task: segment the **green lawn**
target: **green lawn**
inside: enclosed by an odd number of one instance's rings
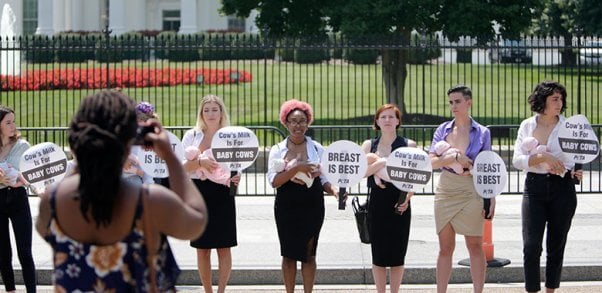
[[[213,93],[223,97],[231,115],[232,124],[243,125],[279,125],[277,118],[280,104],[286,99],[297,98],[308,101],[314,106],[316,125],[330,125],[369,124],[376,108],[385,102],[385,93],[380,65],[351,65],[334,62],[318,65],[305,65],[270,61],[266,64],[262,61],[212,61],[185,63],[171,63],[164,61],[151,62],[126,62],[119,64],[109,64],[111,68],[122,66],[149,67],[229,68],[248,71],[253,75],[253,81],[248,83],[221,85],[182,85],[170,87],[140,88],[128,88],[123,91],[138,101],[145,100],[154,103],[163,123],[172,126],[189,126],[195,124],[198,101],[206,94]],[[435,64],[431,65],[409,65],[405,91],[408,116],[404,117],[404,124],[437,124],[439,120],[449,118],[445,92],[452,84],[465,83],[473,88],[474,101],[473,116],[484,124],[516,124],[531,115],[527,103],[527,96],[537,82],[547,79],[557,80],[565,84],[569,93],[567,116],[580,112],[588,117],[591,123],[600,123],[600,67],[593,67],[578,74],[575,69],[566,69],[559,67],[540,67],[529,65],[505,64],[500,65]],[[0,103],[14,108],[17,113],[18,124],[23,127],[46,127],[67,126],[70,118],[82,97],[94,93],[93,89],[81,90],[64,90],[5,92],[0,93]],[[61,64],[56,66],[69,68],[107,66],[90,62],[82,64]],[[29,65],[28,68],[47,69],[55,65]],[[581,98],[581,110],[577,109],[577,96]]]

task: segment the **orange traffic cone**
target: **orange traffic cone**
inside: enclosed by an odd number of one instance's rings
[[[502,267],[511,263],[510,260],[502,258],[494,258],[494,245],[492,239],[492,219],[485,219],[483,227],[483,241],[482,246],[484,250],[485,255],[488,267]],[[470,259],[462,259],[458,264],[466,266],[470,266]]]

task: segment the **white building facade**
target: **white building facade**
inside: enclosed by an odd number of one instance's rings
[[[101,31],[107,24],[113,35],[119,35],[129,31],[152,30],[172,30],[184,34],[194,33],[202,31],[238,31],[253,32],[257,31],[254,21],[256,15],[254,12],[248,19],[241,19],[231,16],[221,15],[219,11],[221,4],[221,0],[0,0],[0,7],[9,4],[17,17],[16,34],[33,34],[52,35],[56,33],[67,31]]]

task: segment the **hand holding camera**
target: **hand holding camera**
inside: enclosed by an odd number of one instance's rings
[[[142,124],[140,124],[137,130],[137,134],[135,139],[134,144],[142,146],[146,148],[151,149],[160,157],[165,160],[169,154],[173,155],[172,147],[168,136],[159,122],[155,120],[150,120]]]

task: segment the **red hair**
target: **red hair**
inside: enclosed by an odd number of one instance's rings
[[[392,104],[385,104],[378,108],[378,109],[374,117],[373,123],[373,127],[376,131],[380,131],[380,126],[378,126],[377,122],[379,118],[380,114],[386,110],[392,109],[395,113],[396,118],[400,121],[399,122],[396,126],[396,130],[400,127],[401,123],[401,113],[399,109],[396,105]]]
[[[286,126],[288,115],[295,110],[299,110],[305,113],[308,120],[308,124],[311,124],[313,121],[313,111],[312,107],[308,103],[294,99],[292,99],[283,103],[281,107],[279,117],[282,124]]]

